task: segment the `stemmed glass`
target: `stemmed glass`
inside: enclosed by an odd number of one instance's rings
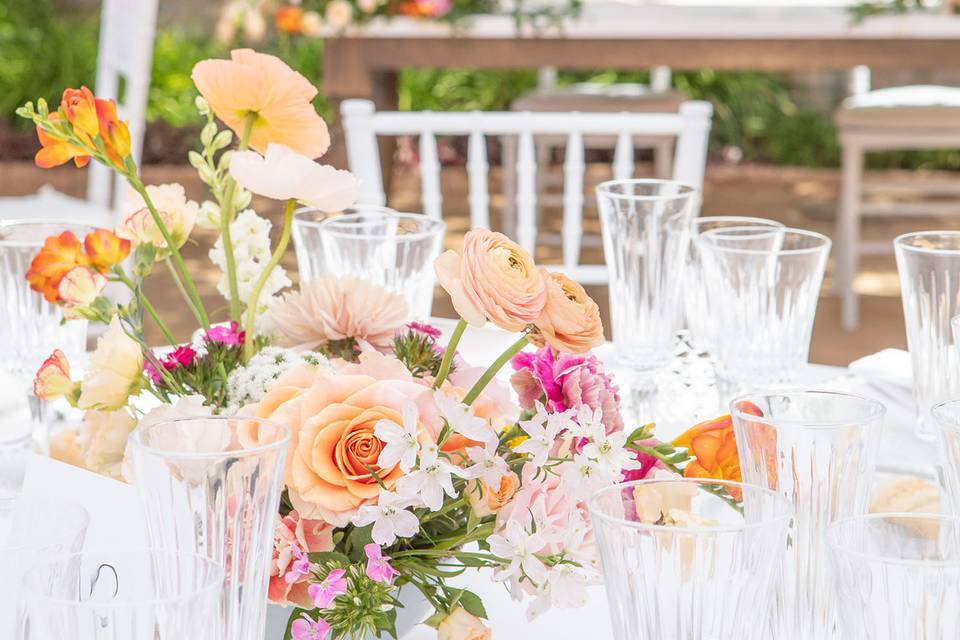
[[[357,204],[352,207],[339,212],[331,212],[309,207],[301,207],[294,212],[292,234],[298,265],[299,276],[301,281],[309,281],[327,272],[324,260],[320,223],[328,219],[356,213],[398,213],[393,209],[377,205]]]
[[[935,431],[929,410],[938,403],[960,397],[960,353],[951,346],[951,319],[960,313],[960,231],[929,231],[902,235],[894,240],[894,244],[901,289],[908,345],[912,360],[914,395],[917,406],[920,434],[931,437]]]
[[[688,237],[684,234],[669,233],[671,229],[684,228],[692,221],[699,199],[699,191],[673,180],[610,180],[597,186],[596,191],[603,238],[605,261],[610,274],[609,294],[613,341],[619,361],[637,374],[631,385],[631,394],[641,420],[650,420],[656,393],[655,375],[672,360],[678,330],[682,323],[683,276]]]

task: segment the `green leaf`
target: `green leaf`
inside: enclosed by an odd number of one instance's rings
[[[459,597],[459,605],[471,614],[479,618],[487,619],[487,613],[480,597],[470,591],[464,590]]]
[[[444,621],[449,614],[448,612],[439,611],[435,611],[435,613],[430,616],[422,623],[426,625],[434,628],[438,628],[440,624]]]
[[[317,552],[309,553],[308,556],[311,562],[317,564],[334,564],[344,568],[350,565],[351,563],[350,559],[344,553],[332,552]]]

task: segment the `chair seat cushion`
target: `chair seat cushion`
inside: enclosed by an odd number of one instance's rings
[[[662,93],[653,93],[646,86],[637,84],[617,84],[582,83],[548,89],[537,90],[520,97],[511,104],[511,110],[516,111],[551,112],[577,111],[582,112],[620,112],[669,113],[678,111],[680,104],[687,99],[685,95],[677,91],[670,91]]]
[[[850,97],[844,101],[834,117],[839,127],[894,127],[899,129],[908,128],[960,128],[960,88],[929,85],[913,85],[877,90]]]
[[[112,227],[114,216],[111,211],[82,199],[76,198],[61,193],[46,184],[34,194],[15,197],[0,197],[0,220],[25,220],[48,219],[85,223],[100,227]]]

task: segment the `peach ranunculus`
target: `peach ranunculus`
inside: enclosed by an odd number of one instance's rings
[[[547,301],[539,317],[534,323],[538,330],[530,335],[530,341],[541,348],[545,343],[559,351],[577,354],[586,352],[604,343],[603,327],[598,306],[580,284],[559,273],[554,273],[543,270],[547,293]]]
[[[63,304],[61,308],[65,319],[70,320],[84,317],[85,310],[98,298],[108,282],[107,278],[103,275],[86,267],[75,267],[61,279],[58,289],[59,297]]]
[[[371,347],[382,351],[391,350],[394,336],[406,324],[408,312],[403,297],[372,283],[353,277],[339,277],[328,274],[314,280],[301,283],[299,291],[287,293],[273,304],[269,311],[268,322],[281,345],[311,348],[331,342],[352,338],[362,347]]]
[[[270,143],[282,144],[309,158],[322,156],[330,145],[330,138],[327,126],[314,108],[312,101],[319,91],[312,83],[275,56],[258,53],[250,49],[232,50],[230,60],[203,60],[193,67],[192,78],[199,91],[216,116],[239,135],[243,133],[248,117],[254,118],[250,132],[249,147],[265,154]]]
[[[335,526],[346,526],[360,506],[377,502],[381,489],[371,470],[391,490],[403,473],[398,464],[382,469],[377,461],[384,444],[373,434],[377,421],[385,419],[401,424],[404,405],[431,391],[416,382],[392,379],[379,380],[368,375],[334,374],[297,368],[287,372],[271,387],[260,402],[241,410],[244,415],[272,420],[288,427],[291,432],[291,443],[285,473],[285,482],[292,505],[304,518],[321,519]],[[238,431],[242,443],[256,443],[255,423],[249,422]],[[438,427],[419,421],[419,430],[425,441]]]
[[[140,384],[144,381],[143,368],[144,357],[140,345],[125,333],[117,316],[114,317],[107,330],[98,340],[96,349],[92,354],[82,383],[78,406],[83,409],[113,410],[125,406],[130,395],[140,390]]]
[[[437,640],[490,640],[492,633],[478,618],[468,612],[462,607],[457,606],[439,625],[437,631]]]
[[[547,292],[543,274],[537,269],[531,256],[518,245],[502,234],[484,229],[474,229],[465,234],[462,254],[449,250],[440,255],[434,263],[439,282],[449,295],[458,314],[471,325],[482,326],[488,319],[505,330],[517,332],[538,319],[547,301]]]
[[[173,183],[160,185],[148,185],[146,190],[177,249],[184,244],[192,231],[199,211],[198,203],[187,199],[183,185]],[[132,190],[128,196],[128,208],[133,211],[117,226],[116,233],[119,237],[129,240],[134,247],[141,244],[150,244],[162,251],[157,259],[162,259],[169,253],[169,249],[160,229],[156,224],[142,196]]]
[[[294,510],[279,518],[275,534],[273,554],[269,583],[268,598],[272,603],[288,606],[292,604],[305,609],[310,609],[314,606],[308,592],[309,576],[305,575],[293,583],[287,581],[286,576],[291,564],[295,558],[293,546],[305,554],[334,551],[334,545],[332,536],[334,528],[323,520],[307,520],[302,518],[298,512]]]

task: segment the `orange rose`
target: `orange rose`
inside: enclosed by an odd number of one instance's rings
[[[125,259],[129,255],[131,248],[130,240],[120,238],[112,231],[105,229],[97,229],[85,236],[84,245],[91,265],[101,273],[105,273]]]
[[[501,478],[499,487],[495,490],[483,480],[478,480],[479,486],[474,485],[468,489],[468,499],[475,514],[480,518],[498,513],[512,498],[519,487],[519,478],[515,473],[511,472]]]
[[[90,90],[83,85],[79,90],[69,88],[64,91],[61,101],[60,106],[67,119],[73,127],[75,133],[82,139],[91,139],[99,133],[99,125],[95,98]]]
[[[83,246],[75,235],[69,231],[64,231],[60,235],[48,237],[39,253],[35,256],[26,274],[27,279],[33,289],[43,294],[45,299],[50,302],[55,302],[59,299],[58,289],[62,278],[76,266],[88,266],[89,260],[83,251]]]
[[[546,304],[535,324],[540,333],[531,334],[531,342],[540,347],[547,343],[556,350],[575,354],[586,352],[604,342],[603,327],[598,306],[580,284],[571,280],[563,274],[549,272],[542,268],[545,278],[547,295]]]
[[[66,141],[56,139],[48,134],[38,125],[36,129],[41,148],[35,155],[35,164],[41,168],[50,168],[62,165],[72,159],[76,167],[81,168],[87,165],[89,161],[89,150],[77,145],[72,144]],[[59,119],[59,115],[54,113],[49,115],[48,121],[55,124]]]
[[[684,470],[685,477],[725,480],[738,482],[742,480],[739,458],[732,420],[730,414],[697,424],[673,441],[673,446],[684,447],[696,458],[688,463]],[[739,490],[730,490],[735,499],[740,499]]]
[[[305,371],[301,369],[288,372],[277,381],[260,402],[244,409],[244,414],[273,420],[287,426],[291,431],[291,443],[284,477],[292,504],[304,518],[324,520],[336,526],[345,526],[361,505],[377,502],[381,489],[374,472],[389,490],[403,474],[398,465],[381,468],[377,460],[385,444],[374,435],[375,423],[384,419],[401,424],[404,404],[431,391],[421,385],[407,380],[387,379],[379,380],[368,375]],[[251,422],[240,429],[241,441],[250,444],[258,441]],[[420,433],[427,440],[432,429],[421,423]]]

